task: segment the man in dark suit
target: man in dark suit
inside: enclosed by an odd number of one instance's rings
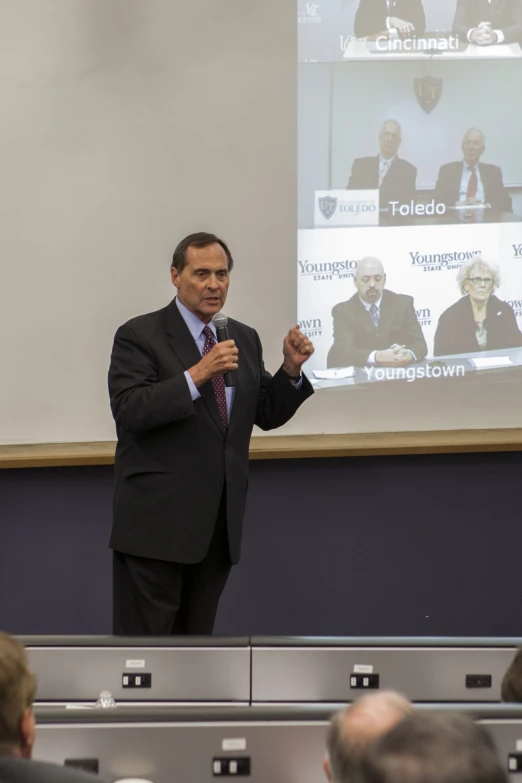
[[[88,783],[94,779],[91,775],[50,764],[33,761],[31,759],[36,733],[33,703],[36,691],[36,679],[29,667],[27,654],[23,646],[18,640],[6,633],[0,633],[0,783]]]
[[[426,23],[422,0],[360,0],[354,22],[354,33],[357,38],[369,38],[374,39],[382,35],[386,35],[390,37],[400,36],[406,38],[414,36],[422,37],[426,29]]]
[[[435,201],[450,207],[483,204],[488,204],[497,211],[510,212],[512,208],[510,196],[504,187],[501,168],[495,165],[480,163],[480,159],[485,150],[485,138],[483,132],[476,128],[470,128],[466,133],[462,142],[463,160],[441,165],[435,189]]]
[[[457,0],[457,4],[452,31],[470,42],[485,46],[494,44],[522,42],[522,0]]]
[[[327,356],[327,367],[365,366],[370,365],[402,366],[424,359],[427,354],[427,346],[415,312],[413,297],[385,290],[386,277],[382,263],[374,258],[365,258],[359,262],[354,282],[357,292],[352,298],[335,306],[332,311],[334,331],[334,342]]]
[[[273,377],[264,368],[260,338],[255,330],[230,318],[228,324],[229,340],[216,344],[212,318],[225,304],[233,261],[226,244],[212,234],[193,234],[181,241],[174,253],[170,275],[179,295],[166,308],[133,319],[118,329],[115,338],[109,374],[111,406],[116,423],[118,439],[115,463],[114,521],[110,545],[114,551],[114,633],[136,635],[211,634],[218,603],[232,564],[239,561],[243,518],[248,484],[249,441],[254,423],[266,431],[284,425],[313,391],[301,368],[314,349],[298,328],[291,329],[283,344],[283,365]],[[223,375],[232,370],[236,375],[236,387],[225,387]]]
[[[397,153],[402,140],[401,127],[395,120],[388,120],[383,123],[379,136],[380,153],[376,156],[360,158],[354,160],[347,188],[355,190],[374,189],[379,189],[380,203],[381,210],[387,208],[391,200],[402,204],[411,202],[415,195],[415,190],[417,170],[412,164],[398,157]]]

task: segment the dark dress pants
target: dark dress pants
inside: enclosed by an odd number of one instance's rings
[[[159,636],[176,634],[199,635],[212,634],[219,601],[231,569],[226,521],[225,502],[222,500],[212,539],[205,558],[197,564],[181,564],[129,555],[114,550],[113,557],[113,633],[119,635],[143,636],[148,635]]]

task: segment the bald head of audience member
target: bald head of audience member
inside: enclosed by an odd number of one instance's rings
[[[380,691],[365,696],[334,715],[331,721],[326,740],[326,753],[323,764],[324,771],[328,780],[332,783],[353,783],[360,780],[360,765],[363,753],[367,745],[388,731],[412,712],[412,704],[403,696],[393,691]]]
[[[502,681],[501,688],[501,698],[503,702],[522,703],[522,648],[519,648],[505,674]]]
[[[6,633],[0,633],[0,757],[7,756],[15,756],[30,759],[35,738],[35,720],[32,706],[36,691],[36,679],[29,666],[26,650],[18,640]]]
[[[485,727],[473,721],[469,716],[457,713],[430,713],[415,712],[366,749],[361,765],[362,783],[507,783],[507,779],[492,738]]]

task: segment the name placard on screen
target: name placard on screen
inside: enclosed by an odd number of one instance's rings
[[[314,224],[316,228],[330,227],[375,226],[379,225],[379,190],[355,190],[335,189],[316,191],[315,195]]]

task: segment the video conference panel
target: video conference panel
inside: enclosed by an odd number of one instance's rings
[[[522,0],[324,0],[317,2],[298,0],[299,61],[304,62],[334,62],[344,60],[385,58],[455,59],[459,60],[493,58],[511,59],[522,56]]]
[[[503,0],[452,3],[408,2],[397,0],[332,0],[315,6],[298,4],[300,46],[298,145],[298,316],[301,327],[313,340],[316,350],[308,366],[316,389],[333,386],[359,386],[366,383],[522,380],[522,116],[522,61],[514,58],[513,39],[522,40],[522,3]],[[332,34],[375,40],[371,19],[392,21],[413,19],[416,7],[416,31],[450,35],[467,8],[475,26],[466,33],[467,44],[478,39],[473,30],[500,29],[495,43],[476,42],[474,57],[402,57],[361,59],[335,55]],[[412,31],[406,28],[398,36],[405,42]],[[321,22],[302,22],[319,14]],[[389,31],[388,41],[399,40]]]

